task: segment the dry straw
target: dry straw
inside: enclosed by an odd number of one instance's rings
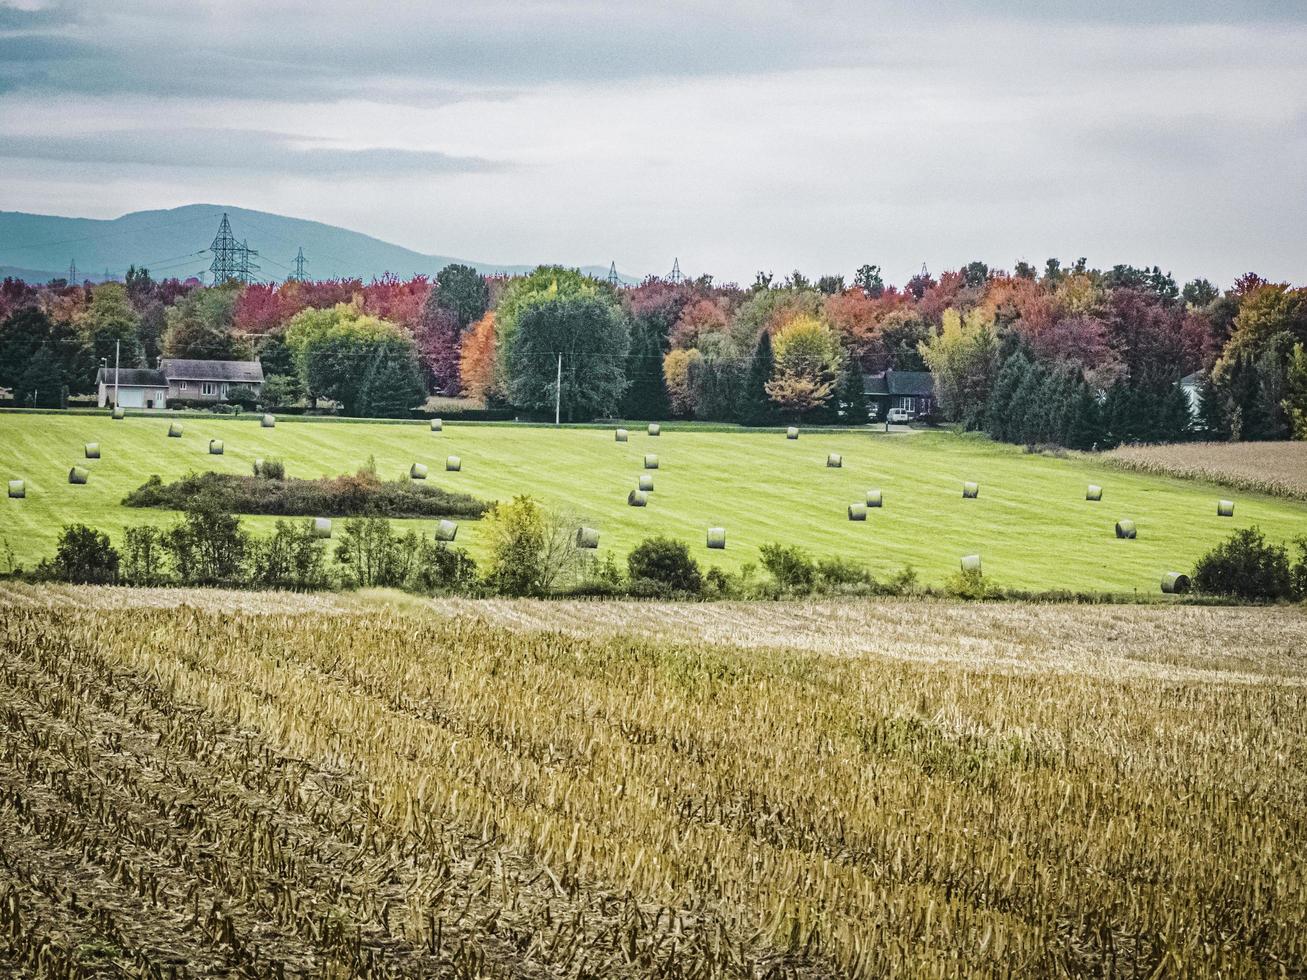
[[[209,443],[209,454],[220,455],[224,454],[224,444],[222,440],[215,439],[211,439]]]
[[[167,435],[172,438],[181,438],[183,431],[183,426],[181,422],[172,422],[169,427]]]
[[[867,517],[867,505],[864,503],[855,503],[848,505],[847,509],[849,521],[866,521]]]
[[[85,443],[84,450],[85,458],[90,459],[100,459],[100,448],[98,443]]]
[[[726,533],[724,528],[717,527],[715,528],[709,528],[707,532],[707,547],[710,549],[725,550],[726,546]]]
[[[869,489],[866,493],[866,506],[870,508],[881,508],[883,504],[882,491],[879,489]]]
[[[88,483],[90,471],[82,467],[77,466],[73,466],[69,472],[68,480],[70,484],[81,485]]]
[[[645,469],[658,469],[659,467],[658,455],[650,453],[644,455],[644,462],[643,464]]]
[[[649,436],[656,437],[660,436],[660,425],[656,423],[650,423],[647,428],[647,432]]]
[[[797,440],[799,437],[799,429],[794,426],[790,426],[787,430],[786,435],[787,439],[792,440]]]
[[[1118,539],[1135,539],[1137,535],[1137,530],[1133,521],[1128,519],[1122,519],[1116,522],[1115,529],[1115,534]]]
[[[121,420],[125,418],[125,409],[121,406],[115,406],[112,411],[111,416],[114,420]]]
[[[597,549],[599,541],[599,533],[597,529],[582,526],[577,529],[575,542],[575,546],[580,549]]]
[[[430,432],[441,432],[443,429],[443,420],[439,418],[434,418],[430,420]]]
[[[1190,592],[1191,584],[1189,577],[1182,573],[1172,571],[1164,574],[1161,580],[1161,592],[1169,594],[1184,594]]]
[[[313,526],[313,534],[315,538],[325,539],[331,537],[332,533],[332,520],[327,518],[319,517],[314,519]]]
[[[628,431],[622,427],[615,430],[615,442],[628,442]]]
[[[826,465],[829,468],[842,468],[842,454],[832,452],[828,454]]]
[[[271,414],[264,414],[261,419],[260,422],[261,427],[266,428],[273,428],[276,424],[275,416]]]
[[[978,483],[969,481],[964,483],[963,488],[963,499],[974,499],[978,497],[979,489]]]
[[[1086,496],[1086,501],[1101,501],[1102,497],[1102,487],[1098,485],[1090,484],[1087,489]]]
[[[20,479],[8,481],[8,496],[11,498],[20,499],[25,497],[25,482]]]
[[[635,507],[646,507],[648,500],[648,496],[647,492],[636,489],[630,491],[628,495],[628,505]]]
[[[427,478],[428,472],[428,467],[424,464],[415,462],[410,466],[409,474],[410,478],[416,480],[423,480]]]
[[[458,526],[456,522],[446,519],[441,519],[438,524],[435,533],[435,539],[440,542],[451,542],[455,540],[457,534]]]
[[[1218,516],[1223,517],[1233,517],[1234,511],[1234,502],[1231,500],[1219,500],[1217,507]]]
[[[445,467],[446,471],[451,472],[457,472],[461,471],[461,457],[454,455],[447,456]]]
[[[652,474],[642,474],[639,478],[638,487],[641,491],[650,492],[654,491],[654,480]]]
[[[981,573],[981,556],[977,554],[961,557],[961,570],[965,573]]]

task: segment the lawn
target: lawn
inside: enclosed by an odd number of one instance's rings
[[[925,582],[938,583],[957,568],[960,556],[980,553],[987,577],[1006,587],[1156,593],[1162,572],[1189,569],[1198,556],[1236,528],[1255,525],[1280,542],[1307,532],[1307,503],[1233,491],[1202,482],[1114,470],[1087,457],[1057,458],[941,432],[910,435],[804,431],[796,442],[782,432],[709,429],[666,425],[657,439],[633,426],[628,443],[617,443],[610,428],[451,424],[432,434],[425,424],[333,423],[282,419],[275,429],[261,429],[257,418],[186,417],[182,439],[167,439],[168,418],[136,416],[115,422],[104,415],[0,414],[0,479],[25,479],[27,499],[0,499],[0,537],[28,567],[52,552],[61,526],[80,520],[117,537],[133,523],[171,523],[173,514],[122,507],[122,497],[155,473],[167,480],[204,469],[247,474],[255,457],[281,457],[289,475],[311,477],[354,471],[372,458],[383,478],[398,477],[414,462],[428,463],[434,483],[492,500],[528,493],[601,531],[600,548],[621,557],[648,535],[666,534],[685,539],[703,564],[734,568],[758,560],[758,547],[772,541],[800,544],[819,557],[838,556],[865,564],[884,577],[911,563]],[[655,487],[647,508],[628,508],[625,497],[641,473],[644,453],[658,453]],[[871,488],[883,489],[885,504],[863,523],[848,522],[845,509]],[[727,528],[727,550],[710,552],[704,545],[707,527]],[[1116,540],[1114,522],[1128,516],[1139,526],[1137,540]],[[464,524],[457,541],[481,556],[476,524]],[[92,471],[87,486],[68,485],[67,470],[76,463]],[[1233,496],[1237,503],[1234,519],[1216,517],[1216,499]],[[961,499],[964,480],[980,482],[979,499]],[[83,442],[99,442],[102,459],[83,460]],[[1099,504],[1084,500],[1089,482],[1105,487]],[[448,453],[462,457],[462,472],[443,472]],[[209,438],[223,439],[225,455],[208,455]],[[826,468],[827,452],[843,454],[843,468]],[[247,518],[252,530],[267,529],[272,518]],[[435,521],[404,521],[429,532]]]

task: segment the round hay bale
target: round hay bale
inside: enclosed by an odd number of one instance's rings
[[[575,541],[575,546],[579,549],[597,549],[599,541],[599,531],[596,529],[583,526],[578,528]]]
[[[638,487],[641,491],[650,492],[654,491],[654,482],[652,474],[642,474],[639,478]]]
[[[618,442],[623,443],[628,441],[628,431],[622,427],[615,430],[615,441]]]
[[[209,443],[209,454],[220,455],[224,454],[224,444],[222,440],[215,439],[211,439]]]
[[[978,497],[979,489],[978,483],[969,481],[964,483],[963,488],[963,499],[974,499]]]
[[[121,420],[125,418],[125,409],[121,406],[115,406],[112,411],[111,416],[113,420]]]
[[[1217,508],[1218,517],[1233,517],[1234,511],[1234,502],[1230,500],[1219,500]]]
[[[314,519],[313,528],[313,537],[321,539],[326,539],[332,537],[332,520],[328,518],[319,517]]]
[[[455,540],[457,533],[458,527],[457,523],[451,520],[441,519],[438,524],[435,533],[435,539],[440,542],[451,542]]]
[[[647,506],[648,498],[647,492],[636,489],[630,491],[628,495],[628,505],[635,507],[643,507]]]
[[[710,549],[723,550],[726,548],[726,533],[724,528],[717,527],[707,529],[707,546]]]
[[[842,454],[832,452],[828,454],[826,465],[829,468],[842,468]]]
[[[83,485],[87,483],[89,479],[90,471],[82,467],[77,466],[73,466],[69,472],[68,480],[70,484],[79,485]]]
[[[253,475],[257,477],[261,476],[264,464],[264,460],[261,458],[256,458],[253,463]]]
[[[870,508],[881,508],[883,504],[882,490],[878,489],[869,489],[866,493],[866,506]]]
[[[260,422],[261,427],[266,428],[273,428],[276,424],[275,416],[271,414],[264,414],[261,419]]]
[[[799,429],[794,426],[787,427],[786,438],[789,440],[797,440],[799,437]]]
[[[25,498],[25,484],[24,480],[19,479],[8,481],[8,498],[20,499]]]
[[[645,469],[659,469],[659,462],[657,454],[649,454],[645,454],[643,464]]]
[[[660,436],[660,425],[657,423],[649,423],[647,430],[648,435],[652,437],[656,437]]]
[[[960,565],[962,573],[981,573],[982,569],[981,556],[977,554],[962,557]]]
[[[1161,579],[1161,592],[1168,594],[1184,594],[1190,592],[1191,584],[1190,578],[1185,574],[1177,572],[1166,572]]]
[[[85,458],[90,459],[100,459],[100,448],[98,443],[86,443],[84,446],[84,450]]]
[[[867,505],[864,503],[854,503],[849,505],[847,509],[849,521],[866,521],[867,517]]]
[[[439,432],[443,431],[443,420],[439,418],[432,418],[430,421],[430,432]]]
[[[461,471],[461,458],[455,455],[451,455],[447,457],[445,468],[447,472],[457,472]]]
[[[427,465],[415,462],[411,465],[409,473],[410,479],[417,480],[426,480],[428,473],[428,469]]]
[[[1101,501],[1102,497],[1102,487],[1098,485],[1089,484],[1087,488],[1086,497],[1086,501]]]
[[[171,438],[181,438],[183,431],[183,426],[181,422],[171,422],[167,434]]]
[[[1115,534],[1118,539],[1135,539],[1137,535],[1137,530],[1133,521],[1128,519],[1122,519],[1116,522],[1115,529]]]

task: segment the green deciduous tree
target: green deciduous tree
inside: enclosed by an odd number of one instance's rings
[[[979,428],[984,422],[986,405],[996,367],[997,345],[992,316],[979,307],[968,311],[964,318],[953,308],[944,310],[940,332],[919,345],[920,352],[932,373],[938,402],[943,416],[950,421],[962,422],[967,428]]]
[[[489,306],[489,290],[485,279],[475,268],[460,264],[452,264],[443,268],[436,276],[435,287],[429,295],[428,302],[453,313],[460,333],[482,317]]]

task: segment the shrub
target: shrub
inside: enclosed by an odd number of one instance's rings
[[[120,567],[122,579],[130,584],[144,586],[157,585],[167,580],[162,530],[151,526],[136,526],[127,528],[124,534]]]
[[[841,558],[827,558],[818,561],[816,570],[819,581],[823,587],[838,587],[856,585],[873,585],[873,579],[867,568],[850,560]]]
[[[987,580],[980,571],[972,569],[956,572],[944,582],[944,593],[953,598],[974,600],[1002,598],[1004,593],[1000,587]]]
[[[345,520],[340,542],[336,549],[336,558],[344,567],[347,587],[399,587],[409,571],[398,550],[398,542],[388,519],[377,517],[363,517]]]
[[[119,573],[120,556],[106,534],[82,524],[73,524],[65,527],[60,536],[53,561],[41,563],[38,573],[43,577],[48,577],[67,582],[101,584],[115,582]]]
[[[1307,600],[1307,537],[1299,537],[1294,540],[1294,546],[1297,553],[1295,562],[1291,569],[1291,583],[1294,596],[1301,600]]]
[[[545,509],[529,496],[517,496],[511,502],[494,504],[485,518],[485,532],[492,548],[486,574],[486,583],[497,592],[516,596],[548,592],[556,586],[576,577],[583,567],[584,559],[573,544],[577,522],[561,512]]]
[[[809,554],[797,545],[786,545],[778,543],[771,543],[762,546],[760,552],[762,565],[782,589],[797,591],[810,591],[816,583],[818,572],[817,566]]]
[[[240,584],[248,540],[238,517],[214,508],[202,501],[185,512],[182,522],[165,532],[162,537],[163,547],[170,555],[175,573],[184,584]]]
[[[326,588],[331,583],[326,564],[326,543],[315,535],[312,521],[294,522],[278,520],[271,535],[250,540],[247,546],[248,573],[251,583],[260,587],[302,591]]]
[[[1198,560],[1195,566],[1193,580],[1195,588],[1200,592],[1212,595],[1236,596],[1241,598],[1271,600],[1291,597],[1293,590],[1292,578],[1286,548],[1267,543],[1259,529],[1255,526],[1237,531]]]
[[[258,476],[266,480],[285,481],[285,468],[284,461],[279,458],[267,458],[263,460]]]
[[[645,539],[627,555],[628,575],[633,591],[639,594],[656,594],[670,591],[696,595],[701,593],[703,585],[700,569],[684,542],[661,536]]]
[[[431,594],[436,593],[466,593],[474,591],[477,579],[477,565],[466,550],[424,538],[419,538],[413,557],[413,566],[403,585],[407,590]]]

